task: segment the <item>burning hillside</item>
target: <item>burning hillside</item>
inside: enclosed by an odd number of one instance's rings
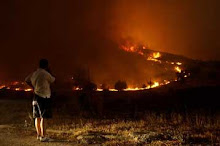
[[[124,56],[128,58],[129,65],[128,69],[124,68],[118,70],[122,71],[126,70],[126,72],[120,77],[116,79],[109,75],[108,77],[109,81],[104,83],[108,85],[107,89],[110,91],[117,91],[114,86],[114,83],[118,80],[126,81],[127,85],[125,86],[124,91],[130,91],[143,90],[157,87],[171,83],[171,82],[180,80],[189,76],[190,73],[184,71],[185,67],[184,65],[183,58],[170,55],[166,53],[151,50],[146,46],[125,41],[126,42],[121,44],[123,45],[119,45],[120,50],[124,52]],[[99,81],[95,80],[97,76],[102,74],[98,74],[92,75],[96,84],[101,85],[97,89],[97,91],[103,91],[103,85],[103,81]],[[75,90],[82,90],[82,88],[76,86]],[[110,74],[107,70],[104,74]],[[132,64],[131,60],[135,60]],[[122,73],[121,72],[117,72],[119,73],[116,76]],[[134,71],[134,66],[137,66]],[[74,76],[73,79],[74,81]]]
[[[109,91],[117,91],[114,85],[117,80],[121,80],[126,81],[126,86],[123,91],[130,91],[143,90],[157,87],[161,86],[166,85],[174,81],[177,81],[187,77],[190,75],[189,73],[184,71],[185,68],[183,60],[181,57],[178,61],[178,57],[170,57],[165,53],[151,50],[147,47],[143,45],[138,44],[133,44],[126,42],[119,46],[120,49],[128,59],[130,61],[127,69],[123,67],[113,77],[111,72],[105,71],[103,74],[102,72],[94,74],[91,74],[93,80],[96,85],[93,85],[97,91],[103,91],[103,83]],[[8,89],[18,91],[32,91],[32,89],[27,86],[24,82],[19,82],[15,81],[17,82],[13,82],[6,84],[1,84],[0,89]],[[84,73],[80,72],[77,74],[81,76],[84,74],[83,78],[87,78],[91,73]],[[82,87],[72,85],[74,90],[82,90]],[[108,80],[101,78],[101,76],[104,74]],[[135,62],[131,62],[133,58]],[[122,74],[121,71],[126,72]],[[82,78],[78,80],[83,80]],[[71,79],[74,81],[74,78]],[[133,66],[137,66],[136,68]]]

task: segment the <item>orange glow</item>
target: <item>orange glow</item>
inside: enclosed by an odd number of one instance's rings
[[[27,92],[29,91],[32,91],[32,89],[30,88],[23,90]]]
[[[178,67],[175,67],[175,71],[179,73],[181,73],[182,69],[181,71],[180,67],[176,66]]]
[[[136,87],[137,88],[129,88],[123,90],[125,91],[133,91],[144,90],[144,88],[140,88]]]
[[[170,83],[170,81],[164,80],[164,82],[166,85]]]
[[[113,89],[109,89],[109,91],[117,91],[119,90]]]
[[[147,87],[143,88],[137,88],[139,87],[132,88],[130,87],[126,89],[123,90],[126,91],[137,91],[144,90],[152,88],[156,88],[156,87],[160,86],[159,82],[154,82],[153,85],[150,86],[149,84]],[[163,84],[162,83],[162,85],[163,85]]]
[[[18,88],[15,88],[15,91],[20,91],[22,89]]]
[[[156,59],[161,57],[161,54],[158,52],[154,52],[153,54],[153,58],[155,58]]]
[[[124,51],[129,52],[136,52],[137,51],[135,47],[136,46],[132,46],[128,47],[123,45],[121,47]]]
[[[161,63],[161,62],[162,61],[158,60],[161,56],[161,53],[157,52],[154,52],[154,53],[150,55],[147,59],[148,60]]]
[[[20,91],[24,91],[29,92],[27,91],[32,91],[33,89],[28,87],[25,83],[26,82],[13,81],[15,82],[10,82],[9,84],[5,85],[0,85],[0,89],[5,88],[8,90]]]
[[[0,89],[7,87],[5,85],[2,85],[1,84]]]
[[[18,85],[20,83],[18,81],[14,81],[13,83],[12,81],[12,85]]]
[[[158,87],[159,86],[159,82],[154,82],[154,84],[150,87],[153,88]]]
[[[75,90],[83,90],[78,87],[76,87]]]
[[[122,45],[121,47],[124,51],[136,53],[144,57],[145,58],[147,59],[145,60],[157,62],[160,63],[162,63],[161,56],[162,58],[162,54],[159,52],[154,52],[151,54],[149,54],[149,55],[144,52],[145,49],[148,49],[144,46],[140,47],[136,47],[139,45],[133,45],[135,44],[126,43],[129,45]],[[124,90],[125,91],[132,91],[143,90],[151,88],[154,88],[160,86],[166,85],[171,83],[171,81],[165,80],[164,81],[160,83],[158,82],[153,82],[153,85],[148,85],[147,87],[143,88],[134,87],[130,87]],[[164,61],[164,62],[172,65],[178,65],[176,66],[175,66],[174,71],[180,73],[182,72],[182,70],[179,66],[183,65],[182,64],[181,62]],[[109,91],[118,91],[114,89],[113,89],[109,89]],[[102,91],[101,89],[97,89],[97,91]],[[186,74],[184,77],[188,77]],[[178,81],[176,80],[171,80],[174,81]]]
[[[103,91],[103,89],[97,88],[96,92],[97,91]]]
[[[128,46],[124,45],[123,44],[120,48],[125,51],[128,52],[133,52],[138,54],[146,58],[147,60],[161,63],[162,62],[158,59],[162,56],[160,52],[153,52],[151,55],[147,56],[145,55],[143,51],[147,48],[144,46],[143,46],[140,48],[136,47],[137,45],[136,46],[134,45],[129,46],[128,44]]]
[[[175,63],[180,66],[181,65],[183,64],[180,62]]]
[[[151,88],[155,88],[161,86],[166,85],[172,82],[170,81],[164,80],[164,81],[160,83],[156,81],[155,80],[151,86],[149,85],[144,88],[134,87],[129,87],[123,90],[124,91],[137,91],[146,90]],[[111,88],[109,89],[108,90],[108,91],[113,92],[119,91],[116,89]],[[100,88],[97,88],[96,90],[97,92],[101,92],[104,90]],[[73,88],[73,90],[83,90],[81,89],[77,87],[78,88]]]

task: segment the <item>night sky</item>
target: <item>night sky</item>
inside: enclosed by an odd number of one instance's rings
[[[51,63],[51,67],[57,76],[62,77],[67,77],[79,66],[90,66],[93,73],[102,72],[102,76],[107,76],[110,74],[103,74],[103,69],[107,72],[113,72],[112,77],[116,70],[120,68],[131,60],[119,48],[120,40],[130,38],[134,40],[148,45],[150,49],[182,55],[193,59],[212,60],[220,60],[220,18],[220,0],[135,0],[49,0],[1,0],[0,5],[0,50],[0,80],[22,80],[27,74],[36,69],[40,58],[47,58]]]

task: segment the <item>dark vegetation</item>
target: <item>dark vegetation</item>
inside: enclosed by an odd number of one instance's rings
[[[120,80],[115,83],[115,88],[116,90],[121,91],[127,88],[127,83],[124,81],[120,81]]]

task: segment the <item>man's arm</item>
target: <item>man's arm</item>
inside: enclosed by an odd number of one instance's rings
[[[51,75],[50,74],[49,79],[50,83],[54,83],[55,81],[55,77]]]
[[[31,82],[27,82],[26,80],[26,82],[33,90],[34,88],[34,87]]]
[[[52,75],[51,71],[49,67],[46,69],[45,69],[48,73],[48,77],[47,78],[50,83],[54,83],[55,82],[55,78],[53,74]]]

